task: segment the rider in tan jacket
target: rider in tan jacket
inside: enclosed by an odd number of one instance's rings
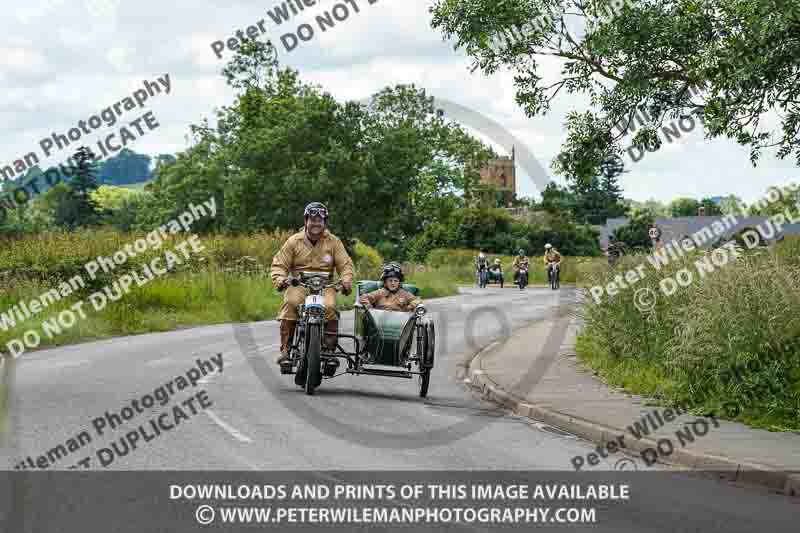
[[[305,291],[303,287],[289,287],[289,274],[296,275],[302,271],[337,272],[342,280],[344,294],[350,294],[354,274],[353,263],[340,239],[327,230],[328,216],[327,208],[322,203],[314,202],[307,206],[304,213],[305,224],[303,229],[289,238],[272,260],[271,277],[274,286],[280,291],[285,291],[283,303],[279,313],[281,341],[281,354],[276,362],[279,364],[288,358],[289,345],[293,337],[298,318],[298,306],[304,303]],[[338,321],[336,311],[336,291],[332,288],[327,288],[324,293],[326,333],[338,333]],[[327,346],[335,348],[336,337],[330,335],[325,337]]]
[[[521,267],[529,267],[529,258],[525,254],[524,250],[520,249],[517,256],[514,258],[513,265],[513,271],[514,275],[513,278],[515,282]]]

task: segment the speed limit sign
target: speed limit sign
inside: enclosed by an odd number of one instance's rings
[[[659,239],[661,235],[661,231],[658,227],[654,226],[649,229],[649,237],[653,240],[657,240]]]

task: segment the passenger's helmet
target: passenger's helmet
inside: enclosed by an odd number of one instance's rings
[[[545,245],[545,249],[548,250],[552,248],[552,245],[548,243],[546,244]]]
[[[485,258],[485,254],[482,252],[479,253],[479,258],[482,259],[484,259]]]
[[[391,262],[385,265],[384,265],[382,274],[380,278],[382,282],[391,277],[397,277],[402,284],[404,281],[404,276],[402,271],[402,267],[398,264],[394,262]]]
[[[321,216],[326,223],[328,222],[328,217],[329,215],[327,207],[323,204],[319,202],[312,202],[305,207],[304,214],[304,221],[308,219],[308,217],[313,216]]]

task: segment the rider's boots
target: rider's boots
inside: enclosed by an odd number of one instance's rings
[[[292,342],[296,326],[296,321],[286,320],[280,320],[280,334],[281,338],[280,355],[276,360],[276,364],[280,365],[281,363],[290,359],[289,354],[290,343]]]
[[[336,350],[338,340],[336,336],[338,333],[338,320],[326,320],[326,326],[325,345],[328,351],[332,352]]]

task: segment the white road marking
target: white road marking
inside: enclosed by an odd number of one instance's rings
[[[149,361],[144,364],[146,366],[160,366],[168,364],[175,362],[173,358],[171,357],[166,357],[160,359]]]
[[[62,369],[80,366],[91,362],[87,359],[83,359],[71,361],[62,361],[51,359],[40,359],[34,358],[32,359],[26,359],[26,368],[30,365],[40,364],[47,367],[48,370],[58,369]]]
[[[243,434],[219,418],[213,411],[206,409],[205,412],[216,424],[236,439],[241,442],[248,443],[253,443],[252,439]]]

